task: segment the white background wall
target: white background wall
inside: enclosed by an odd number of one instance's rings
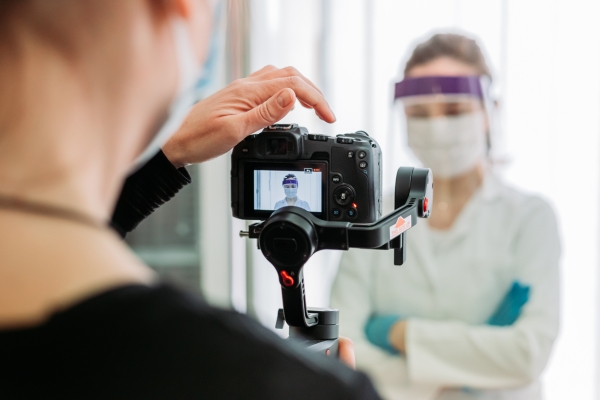
[[[252,68],[257,69],[268,63],[281,67],[292,64],[322,87],[339,120],[332,126],[327,126],[299,105],[285,121],[300,123],[314,132],[339,133],[365,129],[382,144],[385,157],[397,164],[410,164],[414,162],[390,132],[392,83],[399,77],[399,66],[414,42],[435,29],[458,28],[474,33],[486,48],[496,76],[495,92],[501,104],[504,150],[510,162],[502,169],[505,178],[520,189],[543,194],[557,210],[563,240],[562,299],[562,330],[544,377],[546,399],[598,399],[598,318],[599,306],[598,275],[600,156],[600,9],[598,1],[570,0],[305,0],[301,1],[253,0],[252,5]],[[255,269],[251,282],[261,287],[254,294],[256,314],[267,325],[272,327],[280,300],[274,269],[254,252]],[[325,305],[337,255],[323,253],[314,257],[306,269],[309,305]],[[391,182],[390,174],[385,174],[385,180]]]

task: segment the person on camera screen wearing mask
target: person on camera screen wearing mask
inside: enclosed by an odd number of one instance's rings
[[[284,190],[285,198],[276,202],[273,210],[277,210],[283,207],[288,206],[294,206],[302,208],[310,212],[311,210],[309,204],[305,201],[298,198],[298,178],[293,174],[288,174],[283,178],[282,186]]]
[[[492,75],[478,44],[466,36],[448,33],[434,35],[416,46],[405,65],[403,79],[395,85],[395,104],[408,147],[425,167],[431,168],[434,176],[435,197],[431,217],[412,229],[406,241],[408,259],[402,267],[395,266],[391,251],[351,250],[343,255],[332,293],[332,306],[340,309],[340,332],[354,340],[359,367],[369,372],[384,397],[391,399],[541,399],[540,376],[548,360],[559,327],[559,269],[560,245],[555,214],[542,198],[510,188],[494,171],[491,156],[494,132],[491,119],[494,103],[490,98],[489,87]]]
[[[123,244],[122,237],[190,181],[185,165],[202,162],[224,154],[248,135],[281,120],[298,100],[329,124],[336,118],[317,87],[292,67],[281,69],[269,66],[235,82],[196,104],[194,95],[199,78],[207,80],[204,72],[213,24],[214,2],[199,0],[0,0],[0,231],[0,398],[5,399],[378,399],[369,379],[332,357],[311,357],[295,344],[281,339],[252,319],[238,313],[211,307],[202,299],[159,282],[155,274]],[[354,365],[352,343],[340,337],[339,357],[350,366]]]

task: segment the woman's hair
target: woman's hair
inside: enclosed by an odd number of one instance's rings
[[[405,65],[404,72],[405,77],[412,68],[429,62],[441,57],[448,57],[476,68],[479,74],[486,76],[491,80],[492,76],[481,48],[475,40],[459,34],[451,33],[440,33],[417,45]]]

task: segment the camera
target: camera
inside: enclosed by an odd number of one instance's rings
[[[233,216],[240,219],[265,220],[276,210],[286,206],[297,206],[310,212],[317,218],[328,221],[346,221],[356,223],[373,223],[382,216],[382,154],[378,143],[363,131],[332,136],[309,133],[307,129],[296,124],[277,124],[268,127],[258,134],[248,136],[233,149],[231,176],[231,201]]]
[[[266,258],[275,268],[281,286],[283,307],[278,313],[276,328],[282,328],[286,322],[290,327],[290,337],[300,340],[309,353],[336,354],[338,344],[339,310],[308,307],[306,302],[303,269],[305,264],[315,252],[323,250],[347,250],[351,248],[364,248],[394,251],[394,264],[402,265],[406,258],[406,231],[417,224],[418,218],[429,218],[433,196],[432,170],[408,167],[400,167],[396,173],[394,211],[382,218],[381,196],[382,152],[376,141],[363,131],[333,136],[310,134],[307,129],[296,124],[277,124],[245,139],[233,148],[231,173],[232,213],[234,217],[261,221],[250,225],[247,231],[241,231],[239,236],[258,240],[258,247]]]

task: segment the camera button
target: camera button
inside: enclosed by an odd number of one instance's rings
[[[363,169],[367,168],[368,164],[366,161],[362,161],[359,163],[359,167],[362,169]]]
[[[354,199],[354,190],[350,186],[344,185],[340,186],[334,190],[333,195],[335,202],[341,206],[345,206],[351,203]]]
[[[354,157],[354,153],[353,151],[349,151],[347,155],[348,155],[348,158],[352,158]]]
[[[308,139],[314,141],[326,141],[328,140],[328,136],[324,135],[314,134],[308,134]]]
[[[365,151],[359,151],[358,153],[358,157],[361,159],[365,158],[367,154],[366,153]]]
[[[340,209],[336,208],[332,210],[332,216],[335,217],[340,217],[341,213]]]
[[[332,176],[332,182],[336,184],[338,184],[342,182],[342,176],[337,174]]]
[[[347,144],[351,144],[355,141],[352,138],[340,137],[337,138],[337,143]]]
[[[357,213],[358,212],[354,209],[352,208],[348,210],[347,209],[347,213],[348,217],[352,218],[356,217]]]

